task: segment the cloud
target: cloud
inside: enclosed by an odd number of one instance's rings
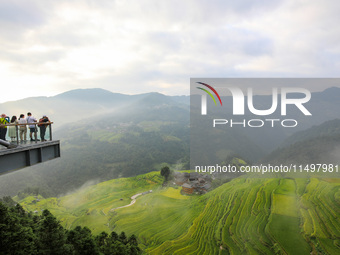
[[[18,27],[32,27],[40,25],[44,22],[45,16],[40,6],[35,3],[31,1],[22,1],[16,0],[8,1],[2,0],[0,3],[0,22],[5,25],[5,24],[9,25],[12,24]]]
[[[26,32],[30,30],[38,27],[44,25],[47,20],[47,15],[46,11],[41,4],[36,1],[29,1],[11,0],[13,1],[0,0],[0,32],[1,36],[0,41],[2,45],[11,48],[14,46],[20,45],[23,41]],[[48,0],[45,2],[48,3]]]
[[[129,2],[119,0],[113,1],[74,0],[70,1],[33,0],[27,1],[0,1],[0,52],[0,82],[22,93],[20,97],[56,93],[75,88],[100,87],[116,92],[133,94],[152,91],[165,92],[169,94],[189,93],[189,77],[338,77],[340,49],[339,43],[340,37],[339,19],[340,4],[334,0],[320,0],[304,1],[300,0],[260,1],[224,1],[220,0],[208,1],[157,1],[145,0]]]

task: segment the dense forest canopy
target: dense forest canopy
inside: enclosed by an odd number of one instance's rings
[[[71,230],[64,229],[58,220],[46,209],[39,216],[30,212],[26,212],[20,204],[16,204],[10,197],[5,197],[0,200],[0,254],[7,255],[9,254],[52,255],[62,254],[67,255],[79,254],[86,255],[110,255],[114,254],[121,255],[125,255],[142,254],[136,238],[133,234],[128,238],[123,231],[119,234],[113,231],[110,234],[103,232],[96,236],[94,236],[89,228],[78,226]]]

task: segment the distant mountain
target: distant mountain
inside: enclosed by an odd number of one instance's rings
[[[224,107],[215,108],[214,112],[218,113],[217,118],[221,118],[221,116],[226,119],[236,119],[237,121],[255,119],[275,119],[279,120],[288,119],[295,119],[299,124],[293,128],[284,128],[277,122],[276,128],[272,128],[269,124],[261,128],[254,128],[244,127],[238,128],[240,133],[242,132],[266,153],[268,153],[277,148],[287,138],[297,132],[305,130],[313,126],[318,125],[330,120],[336,119],[340,119],[340,91],[340,87],[334,87],[323,90],[325,91],[311,93],[311,100],[303,105],[311,112],[312,116],[306,116],[296,107],[292,105],[287,105],[287,115],[282,117],[280,106],[271,116],[261,116],[255,115],[248,111],[246,106],[245,108],[245,116],[232,116],[232,107],[233,99],[229,96],[222,97],[223,105]],[[271,96],[259,95],[261,96],[254,96],[254,107],[257,109],[268,109],[272,104],[272,100]],[[209,107],[214,107],[212,100],[208,101]],[[234,132],[229,129],[225,132]],[[198,96],[196,100],[201,100]],[[211,118],[216,118],[212,116],[207,116]],[[192,100],[196,99],[192,96]]]
[[[171,98],[178,103],[186,105],[189,105],[190,103],[190,97],[188,96],[184,96],[185,95],[181,96],[172,96]]]
[[[69,100],[82,100],[100,102],[109,102],[116,99],[120,100],[128,100],[126,99],[130,96],[118,93],[113,93],[107,90],[102,89],[98,88],[95,88],[91,89],[77,89],[65,92],[57,95],[52,98],[58,99]]]
[[[332,136],[336,135],[335,136],[340,134],[340,119],[337,119],[333,120],[327,121],[317,126],[312,126],[312,127],[306,130],[297,132],[292,135],[285,140],[280,146],[281,147],[285,147],[294,144],[294,143],[308,140],[320,137]]]
[[[38,118],[45,114],[55,123],[52,127],[58,128],[65,124],[96,116],[110,113],[128,107],[132,104],[136,105],[139,103],[153,105],[165,104],[176,105],[180,104],[187,105],[185,98],[175,97],[173,101],[171,96],[167,96],[157,93],[150,93],[135,95],[126,95],[112,92],[98,88],[92,89],[79,89],[73,90],[51,97],[34,97],[0,104],[0,110],[10,116],[15,115],[19,116],[22,113],[26,114],[29,110],[37,118]]]
[[[9,115],[24,113],[31,111],[37,118],[46,113],[54,123],[53,130],[54,139],[61,139],[61,158],[53,161],[29,168],[4,176],[0,176],[0,195],[12,195],[25,188],[34,186],[43,188],[55,195],[80,186],[90,180],[96,179],[101,181],[124,176],[132,176],[158,169],[163,164],[168,164],[175,168],[188,168],[190,140],[190,125],[189,96],[168,96],[157,93],[149,93],[137,95],[124,95],[101,89],[80,89],[66,92],[53,97],[38,97],[0,104],[1,111]],[[217,153],[213,155],[208,136],[202,136],[201,144],[193,142],[191,150],[196,151],[201,159],[216,157],[217,162],[223,163],[229,155],[235,155],[249,162],[256,162],[277,147],[291,135],[298,131],[312,129],[290,137],[283,146],[296,146],[291,148],[286,147],[276,151],[266,157],[265,161],[279,161],[287,158],[287,154],[300,155],[307,150],[306,161],[312,157],[317,160],[317,155],[313,156],[312,150],[321,155],[335,147],[337,139],[337,121],[318,127],[311,127],[333,119],[340,118],[340,99],[340,88],[331,88],[324,91],[312,94],[312,99],[307,108],[312,112],[312,116],[302,116],[298,109],[292,110],[290,118],[296,118],[300,125],[296,128],[244,128],[230,129],[220,126],[212,136],[210,141],[215,141]],[[264,107],[270,106],[271,98],[267,96],[258,96],[254,101]],[[295,141],[300,141],[303,145],[291,145]],[[322,132],[333,135],[322,138]],[[282,118],[276,112],[272,118]],[[255,118],[248,114],[243,118]],[[226,113],[225,118],[233,117]],[[327,128],[334,131],[327,133]],[[305,136],[307,141],[301,141]]]
[[[14,194],[26,187],[39,187],[47,194],[58,195],[68,190],[72,190],[91,180],[102,181],[120,177],[126,177],[157,170],[164,164],[180,169],[188,169],[189,161],[189,109],[187,105],[180,105],[163,95],[151,93],[143,96],[124,107],[117,106],[115,111],[104,114],[100,114],[67,124],[54,132],[54,139],[61,139],[61,158],[15,172],[5,176],[0,176],[0,194]]]
[[[313,93],[313,98],[315,98],[319,100],[339,100],[340,94],[340,88],[338,87],[330,87],[332,88],[328,88],[321,92],[317,92]]]
[[[58,128],[64,124],[95,116],[109,113],[139,102],[143,104],[157,104],[184,105],[189,106],[190,100],[190,96],[167,96],[155,92],[136,95],[127,95],[111,92],[97,87],[92,89],[79,89],[73,90],[50,97],[33,97],[15,101],[0,103],[0,110],[10,116],[15,115],[26,114],[29,110],[37,119],[44,114],[49,116],[55,123],[53,128]],[[265,143],[263,137],[256,129],[247,130],[254,138],[254,142],[259,144],[265,151],[269,151],[273,149],[287,137],[295,132],[306,129],[314,125],[318,125],[326,121],[340,117],[340,112],[335,109],[340,109],[340,88],[336,87],[332,87],[325,90],[326,91],[312,93],[312,100],[305,105],[314,116],[308,117],[302,116],[298,109],[290,109],[290,118],[295,118],[299,120],[299,126],[294,129],[286,130],[279,130],[280,134],[273,130],[265,130],[271,134],[271,144]],[[265,108],[271,105],[271,96],[254,96],[254,105],[259,108]],[[277,111],[270,117],[275,118],[281,117]],[[232,102],[231,97],[227,97],[223,101]]]
[[[159,106],[168,104],[173,106],[174,102],[171,97],[158,93],[154,92],[154,93],[143,94],[145,95],[137,101],[139,103],[143,105],[148,105],[150,106],[155,105],[159,105]]]
[[[286,164],[290,163],[297,164],[309,164],[313,163],[320,164],[327,163],[340,164],[340,119],[336,119],[331,121],[328,121],[318,126],[314,126],[304,131],[298,132],[287,139],[280,148],[274,151],[264,158],[261,162],[264,162],[280,164]]]

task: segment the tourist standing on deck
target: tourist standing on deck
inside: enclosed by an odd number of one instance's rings
[[[26,141],[27,137],[27,129],[26,125],[22,125],[20,126],[19,127],[19,134],[20,140],[21,142]],[[24,114],[20,114],[20,116],[18,120],[18,124],[27,124],[27,120],[24,118]]]
[[[11,142],[14,142],[16,139],[16,126],[9,126],[8,131],[8,135],[11,139]],[[16,116],[12,116],[10,123],[11,124],[18,124],[17,118]]]
[[[38,125],[40,129],[40,135],[41,141],[46,141],[45,138],[46,128],[48,124],[40,124],[43,123],[50,122],[49,118],[45,115],[43,115],[43,117],[39,120],[39,124]]]
[[[27,119],[26,118],[28,124],[30,124],[32,125],[29,125],[30,133],[30,137],[31,141],[35,141],[37,140],[37,129],[35,124],[33,124],[37,122],[37,121],[35,117],[34,118],[30,112],[28,112],[27,115],[28,116]],[[34,140],[32,136],[33,134],[34,132],[34,136],[35,140]]]
[[[3,126],[9,123],[9,117],[6,116],[6,114],[2,114],[0,120],[0,139],[7,141],[6,140],[7,126]]]

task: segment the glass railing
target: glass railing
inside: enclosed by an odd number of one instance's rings
[[[38,123],[17,124],[13,124],[9,123],[4,125],[0,125],[1,131],[6,133],[5,137],[5,141],[9,142],[9,143],[18,145],[22,144],[26,144],[40,142],[52,141],[52,126],[53,122],[36,122]]]

